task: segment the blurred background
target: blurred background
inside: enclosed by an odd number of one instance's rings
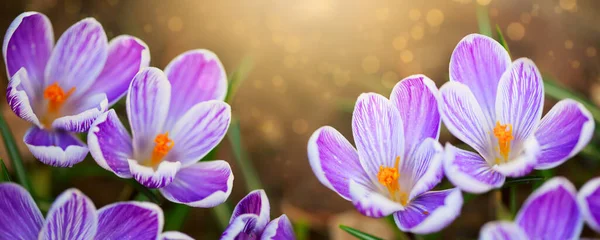
[[[471,197],[464,205],[461,217],[441,233],[425,236],[402,234],[387,220],[365,218],[355,211],[351,204],[320,184],[310,168],[306,155],[306,144],[313,131],[324,125],[332,125],[351,140],[351,113],[355,99],[361,92],[377,92],[387,96],[399,80],[413,74],[423,73],[435,81],[439,87],[447,80],[449,59],[455,45],[467,34],[487,31],[497,37],[496,26],[504,34],[513,58],[526,57],[533,59],[543,74],[561,89],[567,89],[596,105],[600,104],[600,65],[598,54],[600,31],[600,0],[428,0],[424,1],[310,0],[298,1],[280,0],[212,1],[176,0],[170,1],[148,0],[4,0],[0,5],[0,32],[4,33],[13,19],[23,11],[40,11],[51,19],[57,39],[70,25],[86,17],[94,17],[103,25],[109,39],[122,34],[134,35],[147,43],[151,53],[151,65],[162,68],[177,55],[187,50],[201,48],[209,49],[218,55],[229,74],[235,73],[239,85],[230,102],[241,138],[231,136],[223,141],[215,158],[230,161],[235,175],[234,190],[227,204],[231,209],[248,191],[248,186],[262,186],[271,200],[271,217],[286,213],[294,223],[300,239],[351,239],[350,235],[338,229],[339,224],[344,224],[387,239],[476,239],[482,224],[499,218],[502,208],[498,203],[508,204],[508,189]],[[68,187],[77,187],[93,199],[97,207],[135,196],[135,192],[120,179],[94,168],[95,162],[89,159],[72,169],[53,169],[43,165],[31,157],[21,140],[29,124],[17,118],[3,103],[2,113],[7,119],[23,155],[27,159],[26,166],[33,179],[37,195],[51,199]],[[182,224],[167,221],[171,228],[182,226],[181,230],[198,239],[216,239],[223,231],[218,219],[225,216],[220,210],[200,209],[184,210],[164,201],[162,206],[167,215],[179,213],[187,216]],[[573,159],[551,171],[533,173],[540,176],[564,175],[568,177],[578,188],[590,178],[599,175],[600,165],[597,152],[592,146]],[[516,183],[518,205],[520,205],[538,182]],[[440,142],[458,142],[444,128]],[[546,96],[546,111],[557,101],[551,97]],[[594,233],[586,227],[582,236],[594,238]],[[0,74],[0,85],[6,88],[6,74]],[[7,160],[6,151],[2,150],[0,156]],[[254,172],[258,179],[246,179]],[[451,187],[445,180],[441,188]]]

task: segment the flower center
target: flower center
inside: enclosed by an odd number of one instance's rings
[[[44,91],[43,96],[44,94],[44,99],[48,100],[47,116],[43,117],[42,122],[45,125],[49,125],[55,119],[59,116],[60,110],[65,101],[70,97],[75,90],[75,87],[72,87],[69,91],[65,93],[63,89],[55,82],[47,87]]]
[[[500,154],[502,157],[504,162],[507,162],[510,151],[510,141],[514,139],[512,132],[513,131],[512,124],[501,124],[498,120],[494,129],[493,132],[498,141],[498,146],[496,149]],[[494,159],[497,165],[501,162],[499,158]]]
[[[155,139],[154,142],[155,142],[155,146],[152,152],[152,154],[150,164],[153,167],[157,166],[173,147],[174,145],[174,141],[168,137],[168,132],[164,133],[166,134],[158,134]]]
[[[398,179],[400,175],[398,170],[400,159],[397,155],[394,167],[387,167],[382,165],[377,175],[378,180],[382,185],[386,187],[393,201],[397,201],[404,205],[408,202],[408,197],[406,193],[401,191],[399,186]]]

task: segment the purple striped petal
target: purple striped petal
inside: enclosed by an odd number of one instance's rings
[[[17,184],[9,183],[0,184],[0,239],[37,239],[39,233],[42,227],[43,221],[43,217],[30,194],[23,188]]]
[[[394,167],[397,157],[401,157],[401,161],[406,157],[404,153],[404,137],[402,120],[396,107],[386,98],[378,94],[372,93],[364,93],[359,96],[353,113],[352,126],[354,138],[358,151],[360,163],[371,178],[375,179],[381,166],[388,167]]]
[[[171,103],[179,107],[170,109],[166,126],[173,126],[181,116],[187,112],[191,107],[203,101],[214,100],[224,100],[227,92],[227,77],[224,69],[219,59],[214,53],[207,50],[200,50],[199,49],[185,52],[178,56],[169,63],[165,69],[165,72],[172,86]]]
[[[99,75],[106,61],[107,55],[107,40],[106,35],[100,23],[92,18],[87,18],[78,22],[66,30],[59,39],[48,61],[45,71],[45,87],[57,82],[62,89],[69,89],[74,88],[73,97],[76,98],[80,95],[84,95]]]
[[[523,229],[516,224],[512,222],[502,221],[497,221],[493,222],[489,222],[484,225],[481,230],[479,238],[481,240],[529,240],[529,239]]]
[[[57,167],[70,167],[84,160],[84,159],[88,152],[87,146],[76,137],[70,133],[62,131],[49,131],[33,126],[26,132],[23,140],[33,155],[39,160],[45,164]]]
[[[162,231],[164,221],[163,217],[163,213],[160,207],[152,203],[138,202],[121,202],[108,205],[98,210],[98,230],[95,239],[118,239],[127,240],[125,239],[155,240]]]
[[[498,93],[496,99],[496,109],[497,123],[504,124],[512,124],[512,136],[515,138],[510,142],[511,146],[511,152],[509,152],[509,159],[519,155],[520,146],[534,133],[540,121],[543,109],[544,95],[542,77],[534,63],[530,59],[520,58],[513,63],[509,69],[502,77],[498,86]],[[498,155],[497,158],[502,157]]]
[[[357,183],[366,186],[372,185],[371,181],[362,167],[360,163],[357,151],[337,130],[329,126],[324,126],[315,131],[308,142],[308,155],[309,161],[314,173],[322,184],[334,191],[347,200],[350,200],[349,185],[349,179],[353,179]]]
[[[36,12],[24,12],[14,19],[7,30],[4,40],[2,49],[9,79],[17,73],[22,67],[26,69],[32,81],[32,90],[29,94],[41,92],[44,79],[44,74],[45,68],[54,46],[54,38],[52,26],[50,20],[43,14]]]
[[[87,132],[96,118],[108,109],[108,102],[104,93],[100,93],[92,96],[81,97],[68,102],[68,104],[72,106],[71,114],[55,119],[52,123],[52,128],[73,132]]]
[[[595,124],[590,112],[581,104],[571,99],[565,99],[558,102],[546,115],[542,120],[535,134],[535,136],[541,146],[541,152],[538,161],[537,169],[547,169],[555,167],[561,164],[582,150],[589,142],[593,134]]]
[[[591,228],[597,232],[600,232],[600,177],[596,177],[586,183],[580,190],[577,196],[578,203],[582,214],[584,219]]]
[[[392,91],[390,98],[391,102],[396,106],[400,114],[403,123],[405,140],[405,148],[408,156],[417,149],[421,142],[428,138],[438,139],[441,122],[437,100],[438,94],[438,90],[434,82],[424,75],[413,75],[404,79],[397,84]]]
[[[270,221],[270,206],[269,201],[266,194],[264,190],[260,189],[261,190],[255,190],[251,192],[239,201],[232,213],[230,220],[230,224],[234,222],[237,218],[245,214],[253,214],[257,216],[257,220],[255,224],[255,228],[259,230],[259,234]]]
[[[426,138],[419,146],[410,159],[402,163],[400,174],[401,181],[409,181],[405,186],[409,186],[410,192],[409,199],[412,199],[417,196],[434,188],[442,180],[444,171],[443,170],[443,148],[438,141],[431,138]],[[403,179],[405,175],[409,179]]]
[[[496,96],[499,82],[503,73],[508,69],[511,63],[510,57],[505,48],[493,39],[479,34],[470,34],[463,38],[458,44],[454,50],[451,57],[449,70],[450,76],[450,80],[462,83],[468,87],[472,92],[476,101],[478,102],[484,115],[483,119],[487,120],[488,124],[494,124],[496,119],[495,116],[495,108]]]
[[[19,117],[37,126],[42,127],[38,117],[34,111],[33,107],[39,105],[35,103],[38,101],[37,94],[33,89],[33,85],[32,81],[28,76],[28,74],[25,68],[21,68],[20,70],[16,72],[10,80],[8,86],[6,94],[7,102],[12,111]]]
[[[220,240],[257,239],[262,231],[262,229],[257,229],[256,224],[258,220],[257,216],[253,214],[243,214],[234,219],[234,221],[230,223],[221,236]]]
[[[90,129],[87,140],[89,149],[92,156],[99,165],[105,169],[113,172],[120,177],[125,178],[131,178],[132,176],[129,167],[128,159],[132,158],[133,154],[132,140],[127,130],[119,119],[114,109],[112,109],[98,117]]]
[[[461,191],[457,188],[440,191],[433,191],[425,193],[412,200],[404,210],[396,212],[394,215],[394,221],[401,231],[407,231],[419,234],[425,234],[439,231],[447,226],[459,216],[460,214],[463,202]]]
[[[397,202],[391,200],[387,195],[385,196],[375,190],[369,188],[359,184],[350,179],[350,195],[353,203],[356,209],[362,214],[369,217],[378,218],[384,217],[401,210],[404,210],[404,206]]]
[[[279,217],[271,221],[266,227],[260,239],[263,240],[292,240],[296,239],[291,222],[285,214],[284,214]]]
[[[160,235],[160,240],[194,240],[193,238],[183,233],[175,231],[167,231],[169,232],[165,232]]]
[[[485,115],[472,92],[467,86],[458,82],[448,82],[441,87],[440,92],[440,111],[444,124],[453,135],[476,150],[486,159],[493,159],[494,150],[491,144],[493,128],[486,119]]]
[[[101,93],[105,93],[110,106],[121,98],[126,92],[134,76],[143,68],[148,67],[150,60],[150,53],[147,45],[141,40],[132,36],[122,35],[111,40],[108,45],[108,52],[107,59],[102,71],[88,92],[88,94]]]
[[[69,189],[62,193],[54,202],[48,212],[46,221],[39,236],[39,239],[59,239],[82,240],[93,239],[97,231],[98,222],[98,218],[94,204],[90,199],[78,190],[74,189]]]
[[[521,208],[516,217],[515,222],[526,232],[530,239],[577,239],[582,231],[583,223],[583,219],[577,204],[575,187],[566,179],[562,177],[555,177],[545,183],[530,195]]]
[[[171,161],[180,161],[184,167],[192,165],[201,159],[220,143],[227,131],[231,120],[231,110],[228,104],[219,100],[212,100],[199,103],[182,116],[171,131],[171,138],[174,142],[174,146],[165,159]]]
[[[172,183],[181,167],[181,163],[177,162],[162,161],[155,169],[151,167],[139,164],[137,160],[129,159],[129,169],[134,179],[143,185],[149,188],[162,188]]]
[[[234,177],[230,167],[227,162],[220,160],[214,161],[204,161],[181,169],[173,182],[160,190],[164,197],[173,202],[180,203],[195,207],[207,208],[216,206],[224,202],[229,196],[232,190],[232,186]]]
[[[494,171],[496,171],[505,176],[510,177],[521,177],[526,175],[530,173],[534,168],[537,163],[537,160],[540,152],[540,148],[539,144],[536,139],[532,136],[524,142],[520,155],[519,155],[505,163],[496,164],[492,167]]]
[[[447,142],[445,149],[444,170],[447,177],[453,184],[461,189],[461,190],[472,193],[483,193],[495,188],[500,188],[504,183],[506,177],[493,169],[482,157],[475,153],[457,148],[448,143]]]
[[[171,87],[164,73],[160,70],[153,67],[142,69],[134,78],[129,89],[126,103],[127,107],[127,113],[129,120],[133,137],[133,147],[136,154],[150,153],[154,145],[153,141],[158,134],[163,134],[162,130],[168,111],[171,91]]]

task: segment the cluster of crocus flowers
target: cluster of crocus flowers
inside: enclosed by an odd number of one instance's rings
[[[451,182],[462,190],[475,193],[480,193],[503,186],[506,177],[518,177],[526,175],[534,169],[549,169],[557,166],[576,154],[590,141],[594,127],[594,122],[588,110],[574,100],[566,99],[559,102],[542,118],[544,95],[542,78],[536,66],[531,60],[522,58],[512,62],[509,55],[502,45],[488,37],[472,33],[461,40],[453,52],[450,63],[450,81],[440,88],[439,106],[443,122],[453,135],[473,148],[477,153],[460,149],[447,143],[444,165],[446,175]]]
[[[269,201],[264,190],[256,190],[251,192],[241,200],[236,206],[232,214],[229,225],[221,236],[220,240],[247,239],[274,240],[291,240],[295,239],[294,232],[291,223],[285,214],[273,220],[270,219],[270,206]]]
[[[197,162],[212,150],[225,137],[231,118],[230,106],[223,101],[227,91],[227,82],[225,72],[220,62],[214,53],[204,50],[193,50],[182,54],[176,58],[166,67],[165,72],[151,67],[142,70],[133,78],[127,97],[126,106],[132,137],[112,109],[99,116],[92,126],[88,135],[88,142],[92,156],[100,166],[123,178],[132,178],[148,188],[158,188],[165,198],[173,202],[185,204],[196,207],[213,207],[225,201],[232,191],[233,175],[228,163],[222,160]]]
[[[311,166],[318,179],[326,186],[354,204],[358,211],[367,216],[374,217],[382,217],[393,214],[396,224],[401,230],[417,233],[428,233],[438,231],[445,227],[459,215],[463,201],[461,193],[457,188],[439,191],[430,191],[443,179],[443,169],[442,164],[443,150],[438,141],[440,126],[440,116],[438,110],[438,90],[433,81],[422,75],[415,75],[402,80],[395,86],[389,99],[377,94],[371,93],[361,94],[356,103],[352,120],[352,130],[357,150],[334,128],[326,126],[319,129],[313,134],[308,143],[308,155]]]
[[[2,183],[0,187],[0,239],[130,239],[135,235],[135,239],[188,240],[193,238],[179,232],[162,232],[164,220],[162,211],[156,204],[144,202],[120,202],[108,205],[97,210],[93,202],[77,189],[69,189],[62,193],[54,202],[50,208],[45,219],[29,193],[23,188],[18,185],[10,183]]]
[[[52,25],[45,15],[34,12],[25,12],[18,16],[11,24],[5,36],[2,49],[8,76],[10,80],[7,91],[7,101],[14,113],[21,118],[33,124],[23,139],[32,154],[43,163],[59,167],[69,167],[83,160],[89,151],[86,144],[79,140],[75,134],[87,132],[94,120],[120,98],[125,94],[132,78],[142,68],[148,66],[150,59],[148,48],[141,40],[130,36],[118,36],[109,42],[101,25],[94,18],[86,18],[68,28],[55,45]]]

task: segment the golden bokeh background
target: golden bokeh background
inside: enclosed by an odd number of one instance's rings
[[[173,0],[169,1],[151,0],[6,0],[1,3],[0,29],[4,33],[12,20],[23,11],[38,11],[47,15],[53,23],[56,39],[69,26],[85,17],[94,17],[104,26],[109,39],[121,34],[134,35],[147,43],[151,53],[151,65],[162,68],[177,55],[190,49],[205,48],[217,53],[229,74],[241,66],[251,68],[232,102],[232,109],[241,126],[243,143],[271,201],[273,217],[285,212],[293,221],[310,226],[307,239],[349,239],[348,235],[336,228],[341,223],[374,233],[386,239],[394,237],[394,228],[383,221],[361,217],[350,204],[320,184],[311,171],[306,154],[306,144],[312,132],[322,125],[330,125],[338,129],[347,137],[351,137],[351,110],[356,97],[363,92],[376,92],[387,95],[399,80],[413,74],[426,74],[440,86],[447,80],[449,58],[454,47],[463,36],[479,31],[478,19],[487,20],[494,29],[496,24],[506,37],[513,58],[526,57],[533,59],[542,73],[552,76],[562,85],[599,103],[600,99],[600,70],[598,54],[600,30],[600,0],[432,0],[420,1],[398,0],[393,1],[373,0],[255,0],[235,1]],[[498,195],[486,194],[465,205],[461,217],[441,234],[445,238],[476,238],[483,223],[495,219],[494,198]],[[101,206],[115,200],[122,186],[116,181],[96,177],[66,184],[80,188]],[[182,230],[199,239],[213,239],[220,234],[209,210],[195,208]],[[600,166],[585,159],[576,159],[559,167],[555,172],[568,176],[578,187],[591,176],[597,176]],[[229,145],[225,140],[219,157],[232,163],[236,177],[230,201],[233,205],[247,192],[240,171],[233,160]],[[7,117],[19,142],[28,126],[4,106],[3,114]],[[530,186],[519,186],[519,202],[523,201],[531,190]],[[440,142],[457,141],[443,130]],[[37,166],[41,177],[48,172],[33,160],[27,166]],[[547,108],[555,102],[546,96]],[[64,189],[49,189],[55,195]],[[586,228],[584,237],[594,234]],[[6,76],[1,74],[2,83],[6,84]],[[24,155],[28,150],[21,145]]]

